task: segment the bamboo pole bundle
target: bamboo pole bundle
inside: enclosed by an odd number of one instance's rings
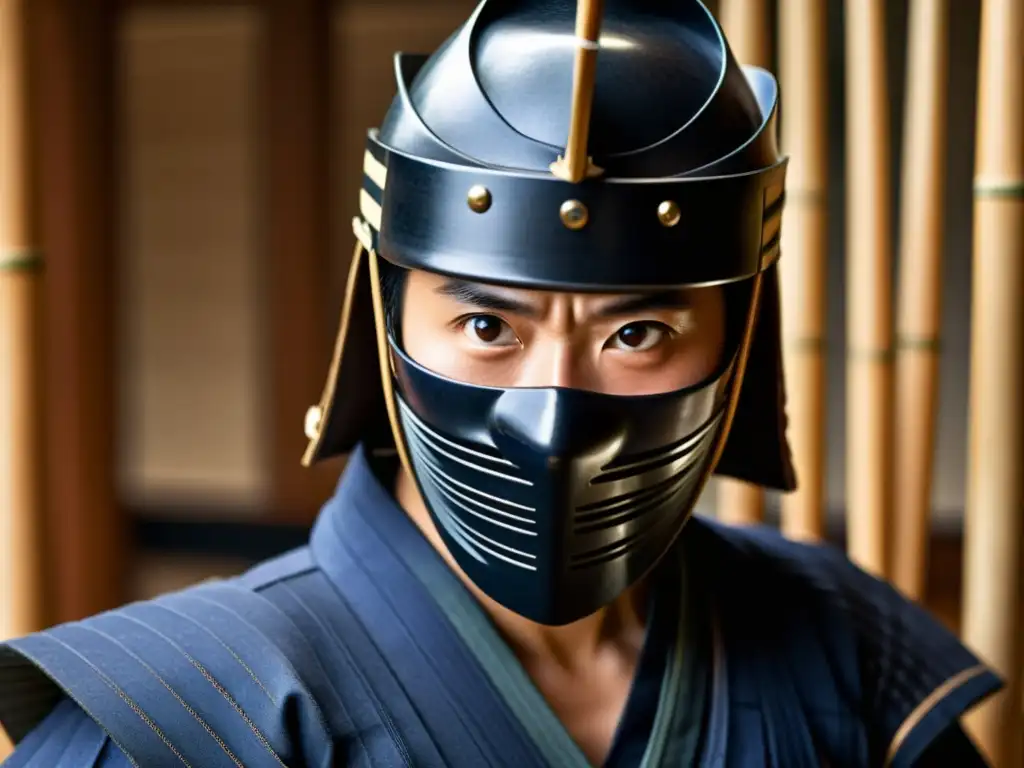
[[[846,41],[847,219],[846,278],[847,306],[846,483],[848,550],[850,557],[867,571],[879,576],[886,576],[886,525],[891,505],[891,324],[890,165],[888,96],[886,83],[885,0],[849,0],[845,5],[845,29]]]
[[[826,5],[818,0],[779,0],[779,71],[782,99],[781,145],[788,156],[786,224],[783,228],[781,245],[784,256],[779,263],[782,297],[783,350],[788,394],[789,432],[799,489],[782,497],[782,532],[793,539],[816,540],[823,537],[825,485],[825,398],[826,384],[824,355],[827,290],[826,278],[827,256],[827,44]]]
[[[27,125],[26,50],[28,0],[0,0],[0,639],[41,629],[43,608],[40,555],[42,544],[39,464],[40,428],[38,421],[37,347],[38,257],[33,249],[29,181],[30,132]]]
[[[768,9],[766,0],[721,0],[718,16],[724,32],[739,63],[770,68],[770,32],[768,22]],[[719,478],[717,482],[717,512],[719,519],[732,524],[754,524],[764,521],[764,491],[759,486],[728,478]]]
[[[1003,675],[1007,683],[1005,690],[972,713],[967,721],[994,766],[1024,765],[1024,716],[1024,683],[1021,602],[1024,537],[1024,233],[1024,6],[1020,0],[985,0],[982,4],[975,167],[973,264],[967,489],[965,523],[963,639]]]
[[[949,0],[913,0],[910,9],[902,174],[896,375],[895,382],[896,402],[894,440],[894,517],[892,574],[895,584],[907,595],[916,600],[924,599],[935,443],[942,281],[942,250],[944,213]]]

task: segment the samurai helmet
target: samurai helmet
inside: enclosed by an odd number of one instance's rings
[[[397,93],[381,127],[368,133],[351,269],[334,357],[321,403],[307,414],[307,463],[350,451],[359,441],[371,448],[393,445],[417,484],[444,543],[467,576],[491,598],[533,621],[554,625],[575,621],[607,604],[653,568],[671,549],[712,471],[783,491],[796,487],[785,431],[777,266],[786,163],[776,145],[777,83],[770,73],[737,64],[712,14],[697,0],[581,0],[575,10],[568,0],[483,0],[469,19],[431,56],[398,54],[394,59]],[[567,388],[499,388],[451,380],[416,363],[386,321],[381,293],[379,258],[394,266],[498,285],[567,292],[640,292],[709,285],[724,285],[732,330],[722,363],[710,378],[679,391],[646,396],[618,396]]]

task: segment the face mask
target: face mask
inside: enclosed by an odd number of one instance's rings
[[[607,605],[664,557],[682,529],[698,497],[722,432],[730,367],[700,385],[666,394],[625,397],[565,388],[492,388],[457,382],[432,373],[408,358],[392,339],[398,414],[413,474],[436,527],[460,568],[487,596],[524,617],[543,624],[562,625],[584,617]]]

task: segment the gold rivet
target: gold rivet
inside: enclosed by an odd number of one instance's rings
[[[673,227],[677,225],[681,218],[681,212],[677,203],[670,200],[666,200],[659,204],[657,211],[658,218],[662,225],[666,227]]]
[[[319,436],[319,432],[323,415],[322,410],[319,406],[312,406],[306,411],[304,422],[304,431],[307,438],[314,441]]]
[[[469,189],[467,197],[467,202],[471,210],[478,213],[484,213],[490,208],[492,201],[491,193],[487,188],[481,185],[474,185]]]
[[[589,216],[587,208],[581,201],[571,199],[564,202],[560,208],[560,216],[563,223],[566,227],[572,230],[579,230],[586,226]]]

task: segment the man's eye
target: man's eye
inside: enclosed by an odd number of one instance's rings
[[[500,318],[490,315],[477,315],[469,318],[464,322],[463,331],[475,342],[491,346],[503,346],[515,343],[516,338],[511,328]]]
[[[610,340],[610,346],[623,351],[638,352],[650,350],[665,339],[670,330],[661,323],[645,321],[632,323],[621,328]]]

